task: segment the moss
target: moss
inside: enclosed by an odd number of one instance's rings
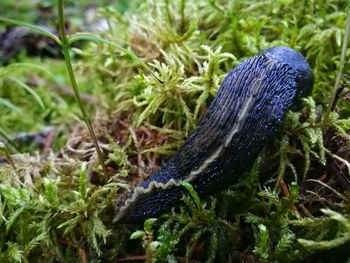
[[[1,147],[0,185],[0,261],[19,262],[88,262],[113,262],[117,260],[143,260],[149,262],[174,262],[179,261],[216,262],[345,262],[350,257],[347,247],[349,240],[350,199],[348,195],[350,188],[348,177],[350,169],[349,140],[349,107],[346,102],[348,89],[346,79],[342,82],[344,89],[325,129],[321,126],[322,114],[333,86],[340,57],[340,46],[345,27],[346,1],[266,1],[262,2],[213,0],[189,1],[165,1],[145,1],[130,12],[123,7],[122,12],[109,8],[100,9],[100,14],[111,27],[101,35],[134,53],[151,67],[153,73],[142,70],[136,62],[110,46],[92,43],[75,50],[76,60],[75,68],[84,92],[89,92],[93,102],[90,111],[96,111],[93,125],[107,160],[108,175],[104,174],[96,160],[95,151],[86,130],[73,122],[79,114],[71,99],[47,90],[54,83],[66,84],[60,62],[45,61],[54,78],[41,73],[14,71],[15,77],[27,84],[30,75],[45,80],[34,90],[45,105],[45,110],[40,109],[39,101],[7,79],[10,73],[2,74],[0,96],[13,104],[15,108],[0,103],[6,114],[0,121],[1,126],[7,135],[23,130],[39,129],[47,124],[60,124],[67,139],[65,146],[55,153],[38,154],[20,153],[9,156],[7,148]],[[312,97],[304,98],[302,111],[288,113],[278,135],[265,147],[252,168],[238,184],[217,195],[201,200],[190,185],[184,184],[190,195],[184,198],[185,204],[158,218],[146,220],[142,227],[111,224],[115,208],[125,192],[142,180],[176,152],[185,138],[203,117],[225,74],[241,60],[254,54],[260,49],[276,45],[287,45],[301,51],[308,59],[313,68],[316,79]],[[344,73],[349,69],[346,63]]]

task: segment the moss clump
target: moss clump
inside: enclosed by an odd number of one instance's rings
[[[0,170],[0,261],[19,262],[76,262],[107,262],[135,260],[166,262],[187,261],[202,262],[345,262],[350,256],[348,249],[350,212],[349,183],[350,168],[349,141],[350,118],[347,100],[347,83],[344,77],[342,84],[344,88],[325,130],[322,125],[322,106],[326,105],[330,90],[334,83],[346,17],[344,1],[305,3],[301,1],[267,1],[256,3],[249,1],[165,1],[145,1],[130,12],[122,12],[109,8],[100,10],[101,17],[105,18],[110,29],[101,33],[105,37],[132,51],[151,67],[154,74],[142,71],[137,63],[128,57],[118,53],[110,46],[92,43],[75,50],[77,61],[75,66],[81,80],[85,78],[86,90],[92,93],[96,112],[93,125],[105,155],[108,173],[104,174],[97,163],[95,151],[86,131],[80,124],[68,130],[65,122],[63,134],[68,138],[64,148],[54,153],[8,155],[8,148],[2,147]],[[184,185],[191,197],[184,197],[185,206],[175,208],[157,219],[146,220],[143,227],[111,224],[115,207],[125,191],[145,178],[178,149],[184,139],[200,120],[214,97],[225,74],[241,60],[254,54],[259,50],[276,45],[286,45],[301,51],[309,60],[316,77],[313,96],[305,99],[302,111],[288,113],[279,134],[267,146],[257,159],[254,165],[240,183],[213,197],[200,200],[190,185]],[[7,90],[0,90],[1,97],[24,109],[22,117],[10,117],[17,110],[0,103],[10,114],[0,121],[7,134],[18,130],[11,130],[7,120],[33,120],[36,113],[25,104],[17,103],[27,96],[17,99],[15,94]],[[43,102],[56,110],[49,122],[58,123],[64,114],[58,113],[56,101],[40,88],[36,92]],[[6,80],[2,84],[14,88],[13,83]],[[27,75],[17,72],[21,80],[25,81]],[[66,103],[66,99],[58,98],[59,102]]]

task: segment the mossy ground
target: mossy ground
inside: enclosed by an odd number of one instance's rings
[[[227,1],[223,0],[177,1],[133,1],[134,4],[100,9],[99,13],[109,26],[101,35],[132,51],[152,68],[154,75],[144,71],[135,61],[115,51],[113,47],[90,43],[74,49],[75,70],[88,112],[93,116],[93,125],[106,159],[108,174],[104,174],[98,162],[94,148],[71,93],[63,62],[59,60],[31,58],[21,54],[8,65],[0,68],[0,130],[2,138],[0,172],[0,262],[126,262],[130,261],[171,262],[349,262],[350,220],[350,145],[350,114],[348,80],[349,62],[345,64],[341,85],[342,89],[326,126],[321,124],[339,66],[341,45],[346,25],[347,2],[338,0],[328,1]],[[226,73],[245,58],[256,54],[259,50],[277,45],[285,45],[296,49],[306,56],[315,74],[315,83],[312,96],[303,100],[303,110],[288,113],[278,134],[265,148],[240,183],[214,196],[200,200],[189,184],[185,186],[193,198],[184,197],[186,205],[156,219],[149,219],[143,225],[135,226],[113,224],[114,210],[123,193],[140,182],[177,151],[183,141],[204,115]],[[18,138],[18,133],[43,131],[46,126],[53,127],[40,138],[40,142],[29,145]],[[348,62],[350,49],[345,56]]]

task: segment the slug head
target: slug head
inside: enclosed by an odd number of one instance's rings
[[[311,94],[314,80],[314,78],[312,70],[308,63],[302,54],[288,47],[282,46],[275,47],[263,50],[258,55],[264,55],[272,59],[291,66],[296,73],[297,91],[296,98],[304,97]]]

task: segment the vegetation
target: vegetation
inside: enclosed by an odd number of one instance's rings
[[[350,220],[350,154],[349,59],[347,14],[349,3],[339,0],[323,1],[269,0],[254,2],[250,0],[134,1],[98,9],[98,15],[108,26],[99,36],[88,33],[63,34],[65,21],[60,20],[61,35],[57,36],[34,25],[35,15],[24,16],[22,25],[53,39],[64,52],[65,61],[59,59],[31,57],[22,52],[0,69],[0,262],[126,262],[130,261],[171,262],[349,262]],[[286,45],[298,50],[306,56],[315,74],[315,83],[312,96],[304,99],[302,110],[288,113],[278,134],[265,148],[251,168],[238,184],[214,196],[200,199],[190,184],[182,183],[189,195],[184,197],[185,205],[159,217],[146,220],[143,225],[112,224],[115,208],[127,190],[141,181],[177,151],[186,137],[199,122],[216,93],[225,74],[245,58],[256,54],[259,50],[276,45]],[[1,17],[1,26],[20,23]],[[10,14],[8,18],[19,20],[22,10]],[[63,18],[70,21],[78,18],[70,13]],[[103,155],[99,160],[94,144],[100,148]],[[74,95],[81,98],[81,105],[76,105]],[[69,88],[72,75],[75,93]],[[4,8],[11,9],[11,2],[5,1]],[[75,1],[66,1],[65,5],[76,6]],[[96,141],[89,136],[93,129]],[[88,129],[82,124],[88,121]],[[46,127],[50,132],[42,134]],[[57,12],[59,19],[64,13]]]

